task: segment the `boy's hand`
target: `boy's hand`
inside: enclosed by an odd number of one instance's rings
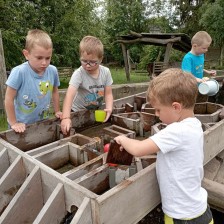
[[[126,137],[124,135],[120,135],[114,138],[114,140],[120,145],[120,149],[119,147],[120,151],[123,151],[124,147],[123,149],[122,143],[122,139]]]
[[[62,112],[60,111],[56,112],[55,113],[55,117],[62,119]]]
[[[16,123],[18,122],[14,123],[11,127],[15,132],[19,133],[23,133],[26,129],[26,127],[24,123]]]
[[[216,76],[216,70],[210,70],[209,72],[208,70],[208,74],[210,74],[212,76]]]
[[[64,135],[67,135],[69,133],[71,126],[71,119],[69,118],[64,118],[63,120],[62,118],[61,125],[61,130]]]
[[[104,109],[104,110],[106,113],[106,117],[104,121],[105,122],[108,120],[112,113],[112,110],[108,109]]]

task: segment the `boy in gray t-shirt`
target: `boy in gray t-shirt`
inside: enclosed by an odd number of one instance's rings
[[[106,105],[104,110],[107,114],[104,123],[108,120],[112,112],[113,104],[113,99],[112,88],[111,86],[113,82],[109,68],[101,65],[100,64],[103,58],[103,45],[101,41],[97,38],[92,36],[85,36],[80,43],[79,49],[81,66],[74,72],[69,83],[69,86],[64,100],[63,109],[63,114],[61,124],[62,133],[67,134],[71,126],[70,111],[77,111],[83,109],[89,109],[95,110],[99,108],[102,104],[105,97],[105,103]]]

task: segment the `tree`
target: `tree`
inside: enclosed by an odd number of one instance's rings
[[[224,52],[224,22],[223,24],[224,18],[224,1],[222,0],[217,0],[212,4],[213,3],[204,4],[201,10],[204,12],[200,20],[200,24],[205,28],[212,37],[214,41],[214,45],[215,44],[221,48],[220,61],[220,66],[224,65],[223,64]]]
[[[146,2],[141,0],[137,0],[133,1],[131,0],[115,1],[106,0],[106,5],[105,10],[106,8],[105,23],[105,31],[107,35],[107,42],[106,44],[108,48],[116,61],[123,61],[122,52],[120,46],[114,42],[118,36],[122,35],[126,35],[132,30],[136,32],[145,32],[147,28],[145,23],[146,19],[145,14]],[[138,51],[141,52],[141,46]]]

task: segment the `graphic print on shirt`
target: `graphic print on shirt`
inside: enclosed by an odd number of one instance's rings
[[[51,81],[43,81],[45,82],[41,81],[39,84],[39,88],[40,88],[41,95],[46,95],[49,90],[52,94],[53,89],[53,85],[49,82]]]
[[[45,108],[44,107],[41,113],[39,113],[39,116],[40,120],[45,119],[49,117],[50,112],[49,108],[50,110],[50,105],[46,105],[48,106]]]
[[[53,87],[53,86],[50,81],[40,81],[38,85],[39,94],[37,96],[33,96],[23,95],[23,102],[19,107],[20,111],[21,111],[25,114],[31,114],[37,107],[38,102],[40,103],[37,99],[43,99],[49,93],[50,97],[52,95]],[[39,114],[40,119],[44,119],[48,117],[49,115],[49,109],[50,107],[48,103],[41,111]],[[36,99],[37,101],[35,101],[35,97]]]
[[[85,96],[85,100],[86,106],[85,104],[86,109],[91,110],[91,109],[95,109],[99,108],[102,104],[103,103],[104,91],[102,90],[96,90],[96,92],[90,93]],[[91,90],[91,87],[90,88]]]
[[[33,101],[33,99],[28,99],[28,96],[26,95],[23,96],[24,102],[24,106],[20,105],[19,109],[25,114],[29,114],[33,112],[37,106],[36,102]]]

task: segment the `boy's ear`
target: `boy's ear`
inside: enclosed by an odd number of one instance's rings
[[[179,112],[182,110],[182,105],[181,104],[177,102],[173,102],[172,105],[172,106],[174,109],[175,110]]]
[[[24,56],[26,59],[27,61],[28,59],[29,52],[25,49],[23,49],[22,52]]]

